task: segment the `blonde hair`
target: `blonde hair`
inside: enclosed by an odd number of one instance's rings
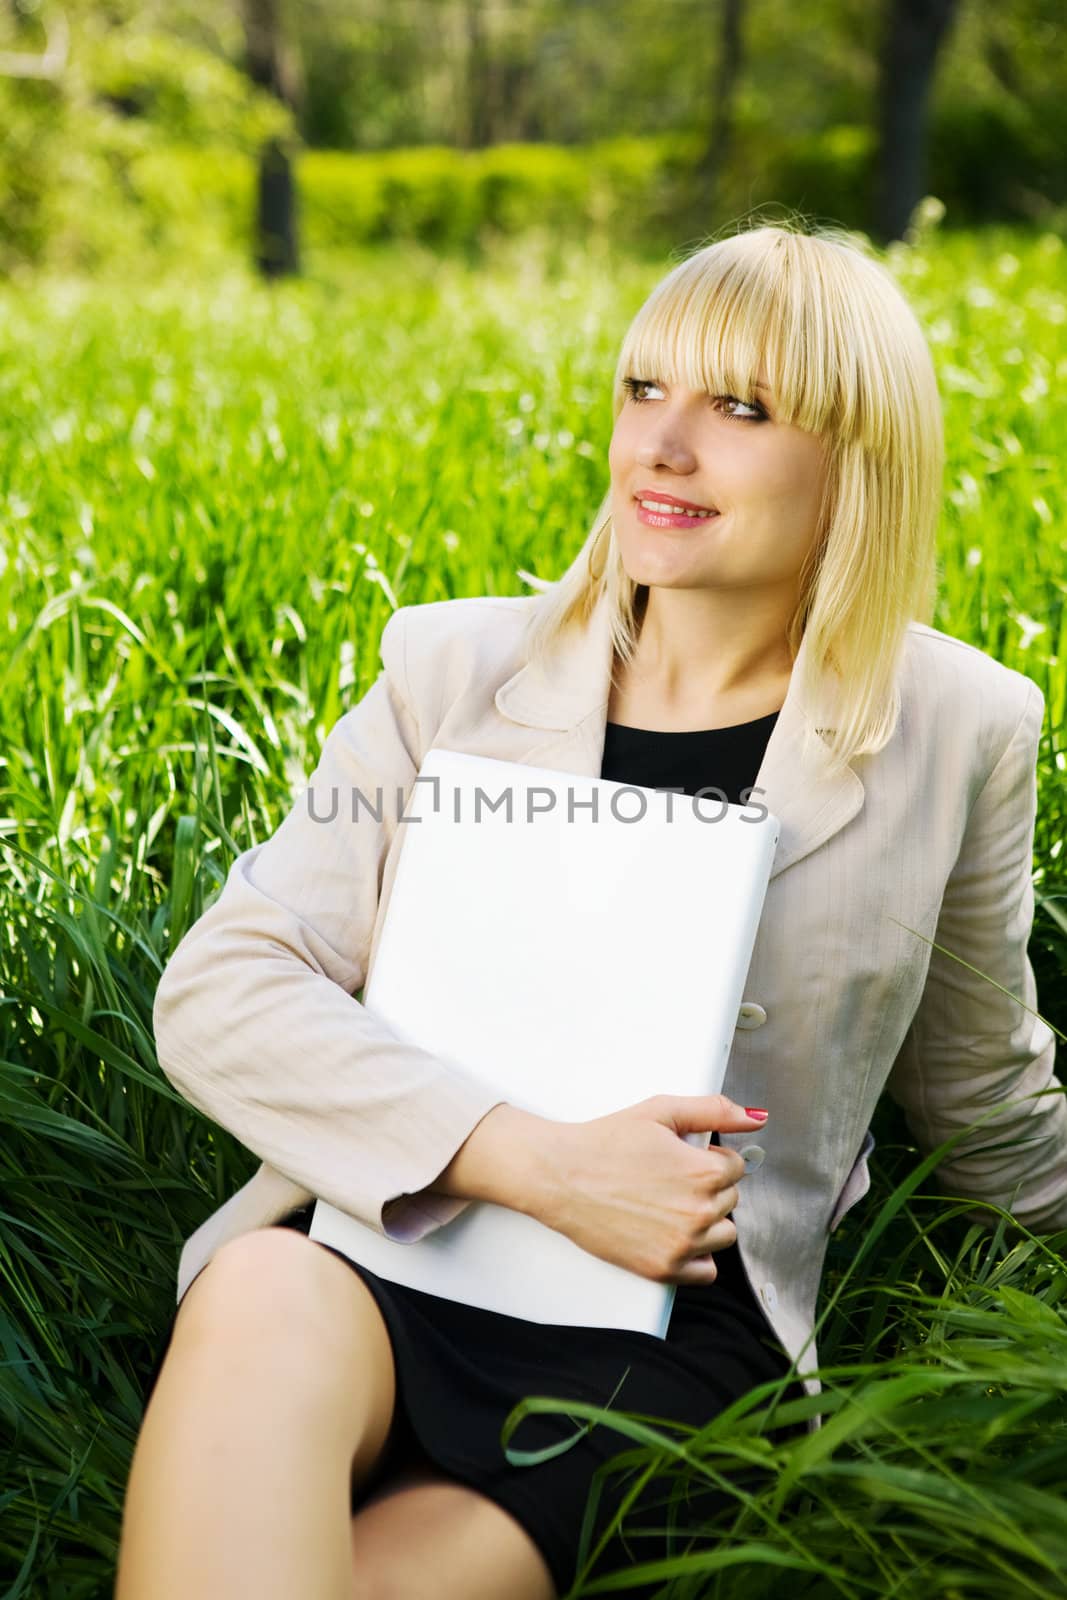
[[[761,363],[771,384],[775,417],[824,438],[827,467],[818,531],[800,579],[799,599],[786,634],[793,659],[805,637],[803,701],[815,714],[803,740],[837,771],[857,755],[877,753],[889,742],[900,716],[896,672],[908,622],[931,620],[936,588],[935,532],[940,508],[944,444],[941,406],[930,352],[916,317],[887,269],[874,258],[867,241],[832,226],[805,231],[789,221],[748,227],[698,249],[663,277],[636,315],[623,340],[614,378],[613,418],[626,400],[625,375],[646,376],[752,402]],[[615,651],[624,663],[632,659],[639,631],[638,586],[626,574],[613,532],[610,487],[581,548],[559,581],[546,588],[534,609],[528,637],[531,656],[540,656],[567,628],[583,626],[601,595],[607,594]]]

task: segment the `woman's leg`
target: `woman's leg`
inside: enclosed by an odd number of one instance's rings
[[[348,1265],[322,1246],[291,1230],[267,1227],[240,1236],[222,1247],[186,1292],[175,1320],[172,1341],[142,1422],[126,1491],[115,1600],[229,1600],[246,1593],[258,1600],[350,1600],[352,1587],[351,1510],[352,1491],[368,1477],[388,1438],[395,1400],[395,1372],[389,1335],[371,1293]]]
[[[351,1519],[351,1600],[502,1600],[556,1600],[559,1593],[546,1558],[524,1526],[503,1507],[471,1487],[451,1479],[430,1464],[410,1467],[391,1477],[374,1491]]]

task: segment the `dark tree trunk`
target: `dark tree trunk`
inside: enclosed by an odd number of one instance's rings
[[[299,261],[296,222],[296,203],[295,188],[289,154],[276,138],[266,142],[260,150],[257,192],[257,265],[263,276],[272,277],[299,274]]]
[[[483,0],[467,0],[466,9],[467,56],[467,80],[466,85],[467,119],[466,139],[468,148],[484,148],[492,142],[492,113],[490,103],[490,66],[483,11]]]
[[[709,225],[715,211],[721,176],[730,158],[734,129],[734,101],[743,66],[743,40],[744,0],[719,0],[719,45],[712,87],[712,108],[708,140],[697,170],[697,197],[701,210]]]
[[[493,70],[493,120],[495,137],[510,140],[523,140],[529,138],[530,117],[528,112],[531,75],[531,63],[526,59],[512,57],[496,61]]]
[[[257,191],[256,260],[259,271],[268,279],[299,273],[296,194],[290,153],[284,142],[276,138],[267,141],[260,150]],[[242,0],[246,45],[246,71],[254,83],[284,103],[292,106],[293,96],[283,68],[281,31],[276,0]]]
[[[957,0],[888,0],[880,79],[879,110],[879,188],[876,223],[883,240],[903,239],[912,211],[925,192],[928,109],[938,53],[957,10]]]

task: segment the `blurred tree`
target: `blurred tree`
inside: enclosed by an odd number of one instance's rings
[[[744,22],[745,0],[715,0],[715,8],[718,13],[718,51],[711,91],[710,128],[707,143],[697,169],[697,185],[699,201],[705,217],[714,217],[721,178],[732,156],[736,94],[743,67],[742,27]]]
[[[466,62],[466,137],[462,142],[469,148],[483,148],[493,143],[492,107],[490,89],[491,67],[483,0],[465,0]]]
[[[958,0],[887,0],[879,93],[879,160],[876,226],[884,240],[902,239],[912,213],[925,191],[928,108],[937,59],[956,10]]]
[[[261,145],[259,160],[257,216],[257,266],[269,278],[299,273],[299,258],[295,185],[287,140],[275,134]],[[253,83],[292,109],[298,108],[299,92],[291,57],[285,53],[276,0],[241,0],[246,42],[246,69]]]

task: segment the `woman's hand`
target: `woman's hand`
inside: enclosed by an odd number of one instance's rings
[[[656,1281],[681,1285],[713,1282],[718,1273],[710,1253],[736,1242],[737,1228],[727,1215],[735,1207],[745,1164],[740,1154],[728,1147],[697,1148],[684,1135],[711,1131],[748,1132],[766,1124],[723,1095],[673,1097],[664,1093],[609,1115],[577,1123],[553,1123],[549,1156],[554,1180],[536,1212],[540,1219],[594,1255]]]

